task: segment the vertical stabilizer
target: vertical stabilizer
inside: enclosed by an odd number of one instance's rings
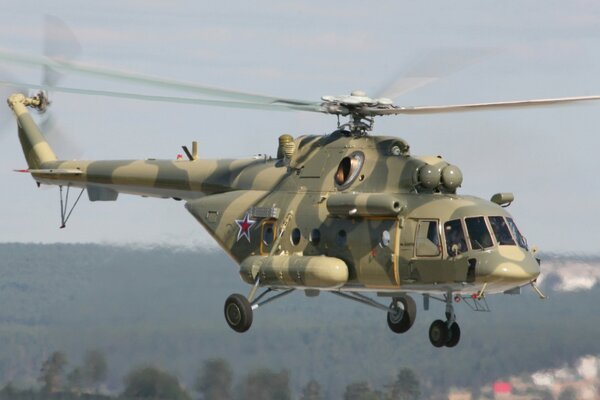
[[[27,106],[39,107],[40,97],[28,98],[19,93],[11,95],[7,100],[17,119],[19,137],[29,169],[35,169],[42,168],[44,163],[51,161],[56,161],[57,157],[40,131],[37,125],[27,110]]]

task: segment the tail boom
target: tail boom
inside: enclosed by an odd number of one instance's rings
[[[29,169],[39,169],[43,168],[45,163],[56,161],[57,157],[27,110],[27,106],[38,107],[42,107],[42,99],[39,97],[28,98],[20,93],[12,94],[8,99],[8,103],[17,118],[18,128],[18,134]]]

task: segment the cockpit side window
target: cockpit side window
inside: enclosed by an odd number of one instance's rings
[[[489,219],[492,230],[497,241],[499,245],[515,245],[515,242],[511,235],[511,234],[506,222],[502,216],[490,216]]]
[[[449,221],[444,224],[444,231],[445,235],[446,245],[447,252],[450,257],[454,257],[459,254],[467,251],[467,246],[464,231],[460,219],[459,219]]]
[[[485,217],[472,217],[470,218],[466,218],[465,220],[470,241],[471,248],[475,250],[488,248],[493,246],[493,242],[489,231],[485,222]]]
[[[512,218],[507,218],[508,225],[513,235],[516,239],[519,246],[528,251],[528,247],[527,242],[525,238],[519,231],[517,227]]]
[[[438,221],[419,221],[416,240],[416,255],[419,257],[430,257],[439,256],[441,252],[439,231],[438,229]]]

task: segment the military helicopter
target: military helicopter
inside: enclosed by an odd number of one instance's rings
[[[55,70],[88,74],[204,94],[205,98],[149,96],[140,94],[7,82],[1,84],[40,90],[35,96],[15,92],[7,101],[17,120],[18,133],[28,168],[18,171],[30,174],[38,185],[58,185],[61,195],[61,228],[65,223],[85,190],[90,201],[116,201],[119,193],[179,200],[238,265],[241,279],[250,285],[249,295],[233,294],[225,300],[224,313],[227,324],[238,333],[250,329],[254,313],[264,305],[300,289],[310,298],[326,292],[384,311],[390,330],[399,334],[409,331],[415,321],[417,309],[413,295],[422,295],[425,310],[432,300],[445,303],[445,319],[436,319],[429,328],[429,341],[436,347],[456,347],[461,335],[453,305],[461,301],[477,311],[489,311],[485,296],[498,293],[515,294],[529,284],[541,298],[545,297],[536,285],[541,263],[506,209],[515,198],[511,193],[497,193],[487,200],[457,193],[464,179],[460,169],[438,156],[414,156],[404,138],[371,135],[375,117],[405,114],[410,115],[543,106],[600,99],[594,96],[452,105],[408,107],[394,105],[391,99],[368,97],[362,90],[339,96],[323,96],[319,102],[273,97],[173,81],[78,64],[70,61],[2,53],[1,58]],[[204,160],[199,157],[196,143],[182,147],[188,159],[95,161],[59,160],[27,108],[44,112],[49,104],[46,90],[61,92],[227,107],[314,112],[337,116],[339,125],[329,134],[296,137],[280,135],[275,157],[262,156],[245,159]],[[69,210],[68,198],[70,189],[80,189],[77,199]]]

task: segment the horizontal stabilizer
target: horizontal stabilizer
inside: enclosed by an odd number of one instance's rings
[[[16,172],[36,174],[53,175],[80,175],[84,172],[78,169],[21,169],[17,170],[13,170]]]

